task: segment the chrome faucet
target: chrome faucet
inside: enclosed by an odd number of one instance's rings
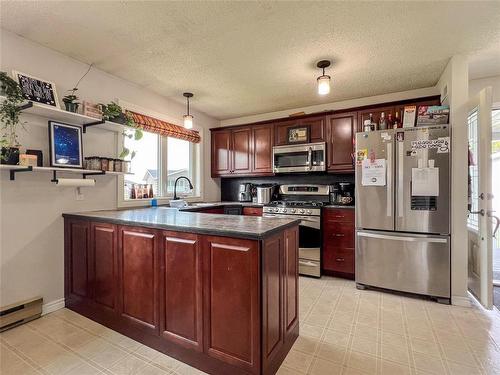
[[[189,178],[185,177],[186,176],[181,176],[177,178],[174,183],[174,193],[173,200],[175,200],[180,199],[177,196],[176,192],[177,184],[180,179],[185,179],[187,180],[189,184],[189,188],[192,190],[194,188]]]

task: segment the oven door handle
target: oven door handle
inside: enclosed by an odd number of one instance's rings
[[[319,230],[320,228],[320,223],[316,221],[312,220],[304,219],[300,218],[301,222],[300,221],[299,226],[304,226]]]

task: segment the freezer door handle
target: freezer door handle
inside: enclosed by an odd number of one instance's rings
[[[392,149],[391,144],[387,144],[387,166],[386,170],[387,176],[386,175],[387,180],[386,199],[386,214],[388,217],[392,216],[392,198],[393,200],[392,193]]]
[[[404,206],[403,187],[404,187],[403,180],[404,171],[403,170],[404,166],[403,161],[404,163],[404,146],[403,142],[397,142],[398,146],[398,188],[397,192],[398,196],[396,197],[398,204],[398,217],[403,217]]]
[[[418,237],[411,237],[392,235],[388,235],[372,233],[362,232],[358,232],[356,236],[388,240],[402,241],[411,242],[416,242],[439,243],[447,243],[447,239],[441,238]]]

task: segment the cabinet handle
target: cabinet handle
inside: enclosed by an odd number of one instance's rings
[[[339,262],[343,262],[346,260],[343,258],[336,258],[336,261]]]
[[[332,236],[339,237],[344,237],[345,235],[346,234],[338,233],[333,233]]]
[[[337,218],[345,218],[345,216],[339,215],[337,215],[333,217]]]

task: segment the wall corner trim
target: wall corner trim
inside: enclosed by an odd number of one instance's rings
[[[451,304],[457,306],[467,307],[471,307],[471,301],[469,297],[459,296],[452,296],[451,299]]]
[[[43,316],[52,312],[56,311],[65,307],[65,300],[66,299],[62,298],[60,299],[46,303],[42,305],[42,313],[41,315]]]

